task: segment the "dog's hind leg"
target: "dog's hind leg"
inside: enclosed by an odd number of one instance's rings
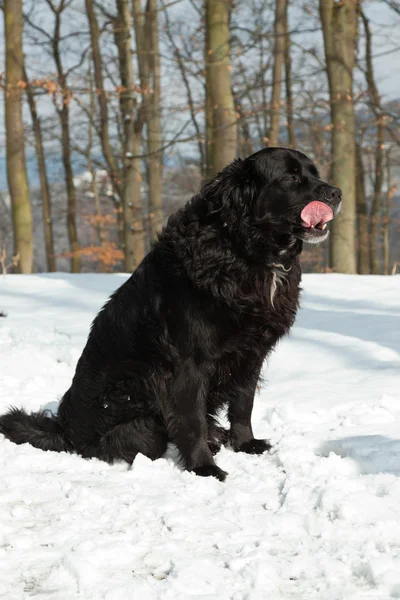
[[[111,464],[117,461],[123,460],[131,464],[139,452],[153,460],[162,456],[166,452],[168,442],[167,433],[160,423],[158,423],[154,417],[147,417],[142,417],[123,423],[117,425],[100,438],[98,442],[85,447],[81,453],[84,458],[90,458],[95,457]]]

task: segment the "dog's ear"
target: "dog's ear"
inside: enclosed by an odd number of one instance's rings
[[[238,225],[238,220],[243,220],[247,218],[253,209],[258,187],[257,180],[247,162],[237,158],[224,169],[203,188],[203,192],[209,201],[209,215],[216,215],[218,214],[223,226]]]

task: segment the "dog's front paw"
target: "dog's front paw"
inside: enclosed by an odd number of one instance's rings
[[[198,467],[191,470],[198,476],[207,477],[211,476],[216,478],[220,481],[224,481],[228,473],[224,471],[215,465],[206,465]]]
[[[252,454],[261,454],[266,451],[270,450],[272,446],[267,440],[257,439],[253,439],[244,443],[239,447],[235,450],[238,452],[242,452]]]
[[[210,450],[213,455],[217,454],[220,450],[222,445],[228,444],[230,436],[229,431],[222,427],[212,423],[209,425],[208,438],[208,445]]]

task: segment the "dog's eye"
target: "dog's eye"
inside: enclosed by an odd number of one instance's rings
[[[286,177],[285,178],[286,181],[290,181],[300,183],[300,178],[295,175],[290,175]]]

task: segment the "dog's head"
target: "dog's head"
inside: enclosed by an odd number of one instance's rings
[[[235,161],[216,177],[213,184],[222,188],[226,209],[230,209],[237,214],[245,215],[246,220],[259,229],[275,230],[279,233],[289,235],[311,243],[318,243],[325,240],[329,235],[328,224],[340,210],[342,194],[340,189],[321,180],[317,169],[311,160],[301,152],[282,148],[266,148],[243,160]],[[225,209],[225,218],[230,219]]]

